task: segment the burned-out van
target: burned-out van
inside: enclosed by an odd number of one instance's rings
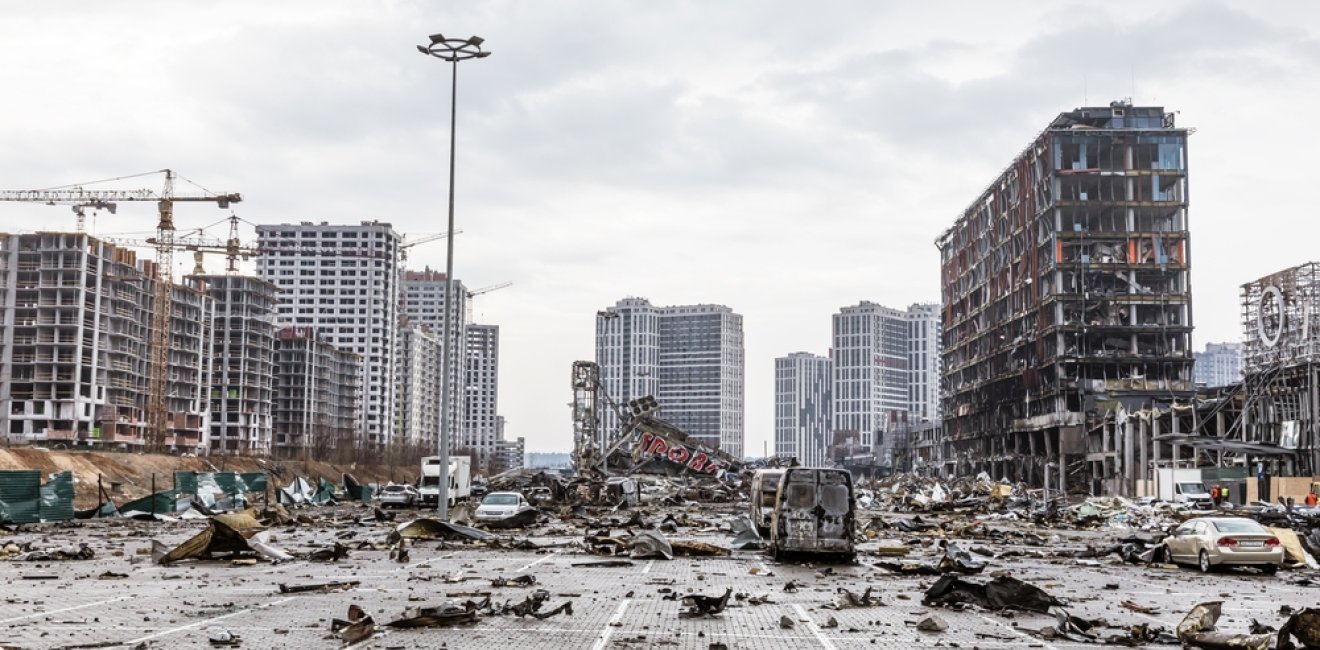
[[[803,554],[826,556],[850,562],[855,556],[854,540],[855,510],[852,477],[845,469],[796,467],[783,470],[776,496],[770,531],[769,549],[772,556],[778,558],[784,555]]]
[[[784,470],[776,468],[756,470],[751,481],[749,512],[749,516],[762,537],[769,537],[779,486]]]

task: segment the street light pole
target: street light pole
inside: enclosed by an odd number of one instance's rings
[[[449,455],[452,435],[451,426],[453,404],[450,396],[451,372],[457,372],[457,364],[451,365],[450,353],[455,348],[450,342],[455,333],[451,320],[455,301],[453,273],[454,243],[455,150],[456,120],[457,66],[459,61],[490,56],[490,52],[480,49],[484,39],[475,35],[467,39],[457,39],[447,38],[440,34],[429,35],[430,45],[416,47],[422,53],[452,63],[451,102],[451,116],[446,280],[446,289],[442,329],[443,337],[442,346],[441,431],[437,442],[440,461],[439,492],[437,502],[437,515],[439,520],[446,520],[449,496]]]

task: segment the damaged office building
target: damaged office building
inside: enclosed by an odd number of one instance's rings
[[[1105,107],[1078,108],[1058,115],[981,194],[938,239],[942,273],[945,399],[941,467],[945,474],[970,475],[984,470],[999,478],[1082,492],[1095,490],[1096,479],[1119,471],[1109,461],[1120,458],[1088,444],[1089,434],[1116,411],[1161,410],[1192,397],[1191,312],[1187,201],[1187,135],[1163,109],[1115,102]]]

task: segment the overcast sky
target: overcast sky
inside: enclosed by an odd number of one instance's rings
[[[773,358],[795,351],[828,352],[831,313],[864,299],[898,307],[939,300],[937,237],[1037,132],[1062,110],[1124,98],[1178,112],[1178,124],[1197,129],[1189,144],[1195,343],[1240,339],[1238,286],[1272,271],[1319,258],[1314,221],[1320,54],[1320,3],[1176,2],[709,2],[538,0],[476,2],[288,0],[209,3],[8,2],[0,26],[0,188],[29,189],[172,168],[208,189],[243,193],[235,213],[253,223],[384,220],[411,237],[445,230],[450,69],[414,49],[431,33],[484,36],[492,57],[459,65],[456,276],[474,289],[511,280],[513,286],[476,298],[476,319],[502,326],[500,411],[533,451],[570,448],[571,361],[593,357],[594,312],[628,295],[659,304],[720,303],[745,316],[747,451],[756,454],[773,434]],[[0,230],[73,229],[73,215],[66,207],[0,203]],[[98,217],[96,232],[147,234],[156,224],[149,204]],[[192,203],[175,211],[179,229],[205,227],[228,216],[213,206]],[[444,269],[445,245],[441,241],[412,248],[409,264]],[[158,188],[155,178],[116,186]]]

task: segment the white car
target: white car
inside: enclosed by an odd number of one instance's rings
[[[486,494],[472,516],[477,523],[501,523],[526,520],[533,520],[537,511],[522,494],[514,492],[496,492]]]
[[[411,507],[417,503],[419,496],[418,491],[410,485],[400,484],[392,484],[384,486],[378,496],[379,503],[383,507]]]

